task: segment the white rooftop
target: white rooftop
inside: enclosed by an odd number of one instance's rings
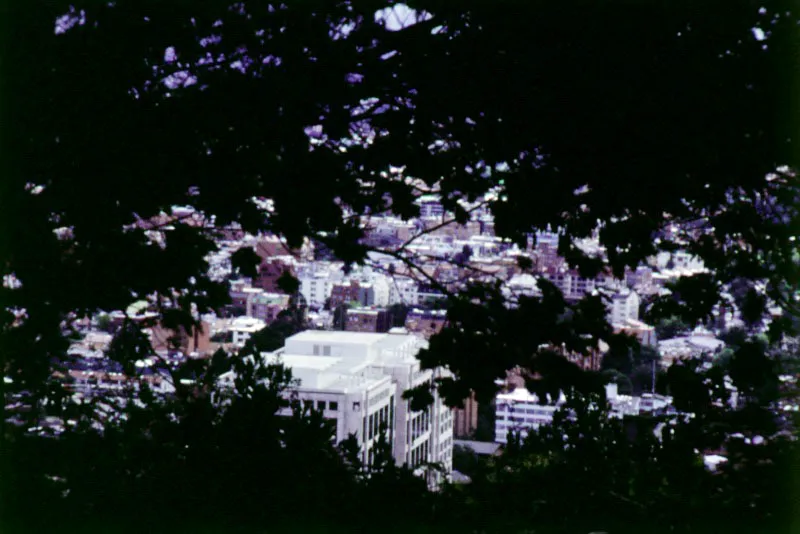
[[[501,394],[497,395],[498,400],[502,400],[519,402],[538,403],[539,401],[538,397],[534,394],[530,393],[526,388],[522,388],[520,387],[509,393]]]
[[[233,320],[229,329],[243,332],[255,332],[265,327],[267,323],[257,318],[242,316],[244,317],[239,317]]]
[[[387,334],[379,333],[369,333],[338,331],[307,330],[286,338],[288,341],[300,341],[322,343],[372,344],[387,336]]]
[[[287,338],[284,347],[271,354],[267,353],[263,355],[268,362],[280,362],[288,368],[303,388],[332,390],[346,392],[373,388],[383,381],[391,379],[380,368],[386,367],[417,365],[415,356],[419,349],[425,345],[424,341],[412,335],[363,333],[356,332],[308,330]]]

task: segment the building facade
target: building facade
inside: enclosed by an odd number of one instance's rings
[[[300,291],[309,306],[318,308],[323,306],[327,299],[331,297],[334,282],[329,271],[319,271],[301,274],[299,278],[300,284]]]
[[[530,431],[552,423],[554,415],[566,402],[566,398],[562,391],[557,399],[548,398],[541,399],[523,387],[519,387],[510,392],[497,395],[496,402],[495,442],[506,444],[509,432],[518,433],[523,440]],[[612,383],[605,386],[607,400],[610,406],[609,417],[621,417],[661,411],[672,404],[672,397],[652,394],[646,394],[639,396],[619,395],[617,385]]]
[[[284,348],[264,356],[270,361],[283,363],[300,383],[291,394],[304,405],[321,411],[324,417],[333,423],[336,441],[340,442],[352,434],[358,441],[363,461],[368,465],[374,460],[375,446],[384,423],[396,464],[410,466],[419,476],[427,473],[429,484],[436,485],[452,471],[453,413],[436,394],[432,405],[421,411],[412,411],[408,402],[402,399],[403,392],[419,385],[431,383],[442,371],[422,370],[415,354],[427,343],[416,336],[394,333],[384,334],[322,331],[306,331],[287,338]],[[443,476],[425,470],[425,463],[440,462],[446,472]],[[289,415],[291,409],[285,409],[285,415]]]
[[[395,277],[390,281],[389,290],[389,305],[398,304],[404,304],[414,306],[419,304],[419,297],[418,284],[412,279],[399,277]]]
[[[242,316],[233,320],[229,328],[232,334],[232,342],[236,347],[240,348],[244,347],[245,343],[254,334],[265,327],[266,323],[264,321],[252,317]]]
[[[469,398],[465,399],[463,408],[454,408],[454,436],[458,438],[467,438],[473,435],[478,426],[478,404],[473,394]]]
[[[428,338],[434,334],[439,332],[444,326],[446,322],[446,310],[430,310],[413,308],[415,309],[410,310],[406,318],[405,327],[408,331],[422,335],[423,337]]]
[[[388,310],[380,308],[351,308],[346,311],[346,317],[345,330],[353,332],[368,332],[379,333],[388,332],[391,325]]]

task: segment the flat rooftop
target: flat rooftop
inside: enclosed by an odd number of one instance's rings
[[[308,330],[291,336],[287,340],[322,343],[372,344],[379,341],[388,335],[383,333],[369,333],[338,331]]]

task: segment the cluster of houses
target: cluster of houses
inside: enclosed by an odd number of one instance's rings
[[[289,249],[281,238],[270,235],[251,236],[230,227],[219,236],[219,250],[208,257],[212,276],[229,281],[231,304],[217,314],[201,317],[202,328],[193,331],[165,329],[156,322],[144,302],[128,310],[109,314],[111,332],[126,317],[149,322],[145,329],[153,345],[154,357],[173,366],[188,358],[206,358],[220,347],[232,350],[243,347],[251,336],[276,321],[294,300],[282,291],[279,281],[287,272],[298,280],[302,306],[309,329],[288,338],[283,348],[261,357],[286,364],[300,381],[296,398],[335,422],[336,440],[355,433],[365,462],[371,462],[379,429],[387,430],[397,464],[407,464],[422,472],[426,463],[437,462],[446,467],[443,477],[450,477],[454,440],[472,437],[478,423],[478,405],[469,398],[461,409],[449,410],[437,396],[431,408],[415,413],[402,398],[403,391],[443,375],[447,370],[422,370],[415,354],[447,324],[443,290],[455,289],[468,280],[501,278],[506,296],[538,295],[541,278],[559,287],[566,299],[574,302],[588,294],[604,294],[608,319],[616,331],[628,333],[663,354],[662,366],[681,358],[720,351],[722,342],[709,332],[698,332],[675,339],[657,340],[654,328],[640,320],[640,297],[664,293],[666,281],[704,271],[702,264],[684,252],[655,258],[651,263],[626,272],[623,281],[606,274],[588,280],[567,265],[557,252],[559,234],[547,231],[531,235],[526,248],[494,236],[492,217],[485,210],[475,209],[466,224],[439,225],[447,215],[434,195],[419,198],[421,217],[409,222],[389,215],[371,217],[364,241],[377,247],[401,246],[419,259],[416,272],[392,256],[370,253],[368,265],[345,268],[344,263],[322,256],[310,240],[298,249]],[[71,347],[72,364],[63,376],[77,394],[89,396],[94,392],[123,390],[127,380],[122,368],[104,356],[112,336],[90,327],[84,339]],[[505,443],[510,430],[524,434],[550,422],[565,398],[541,399],[518,385],[508,387],[495,398],[495,446],[479,445],[493,454]],[[669,409],[671,398],[652,393],[633,396],[619,394],[615,385],[609,385],[606,392],[614,417],[659,412]],[[231,271],[230,256],[244,246],[253,249],[260,258],[256,276],[247,278]],[[164,374],[150,370],[153,362],[145,359],[136,364],[155,390],[168,394],[171,386]],[[593,255],[604,253],[596,238],[579,244]]]

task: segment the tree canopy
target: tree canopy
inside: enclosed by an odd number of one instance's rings
[[[737,278],[766,279],[769,297],[794,306],[790,285],[798,280],[791,226],[796,221],[794,163],[792,76],[796,64],[797,27],[781,2],[767,2],[762,10],[749,1],[655,4],[567,2],[487,3],[408,2],[405,27],[388,23],[383,1],[278,4],[117,2],[73,7],[69,2],[10,2],[4,65],[5,120],[15,134],[6,138],[9,157],[2,198],[4,274],[13,274],[22,287],[4,290],[4,303],[26,311],[25,325],[11,334],[15,367],[33,367],[64,348],[57,335],[66,314],[125,308],[132,299],[159,293],[190,323],[189,308],[212,309],[224,296],[220,285],[207,277],[205,255],[215,249],[212,229],[235,221],[247,232],[268,231],[284,236],[291,247],[312,236],[345,261],[364,261],[369,247],[360,243],[363,216],[388,211],[405,218],[416,215],[415,193],[436,190],[457,222],[467,220],[463,200],[484,200],[495,219],[495,233],[522,243],[533,230],[549,227],[562,231],[559,252],[588,275],[605,266],[581,251],[574,240],[597,232],[616,276],[656,252],[681,246],[702,257],[711,273],[678,280],[672,294],[653,307],[695,321],[707,317],[723,283]],[[163,239],[154,243],[141,223],[176,206],[192,206],[203,218],[161,225]],[[422,278],[415,255],[403,246],[388,251]],[[455,325],[441,337],[455,353],[462,344]],[[474,330],[490,344],[497,338],[487,330]],[[252,199],[270,199],[266,213]],[[38,381],[48,366],[38,365]],[[677,233],[662,232],[677,223]]]

